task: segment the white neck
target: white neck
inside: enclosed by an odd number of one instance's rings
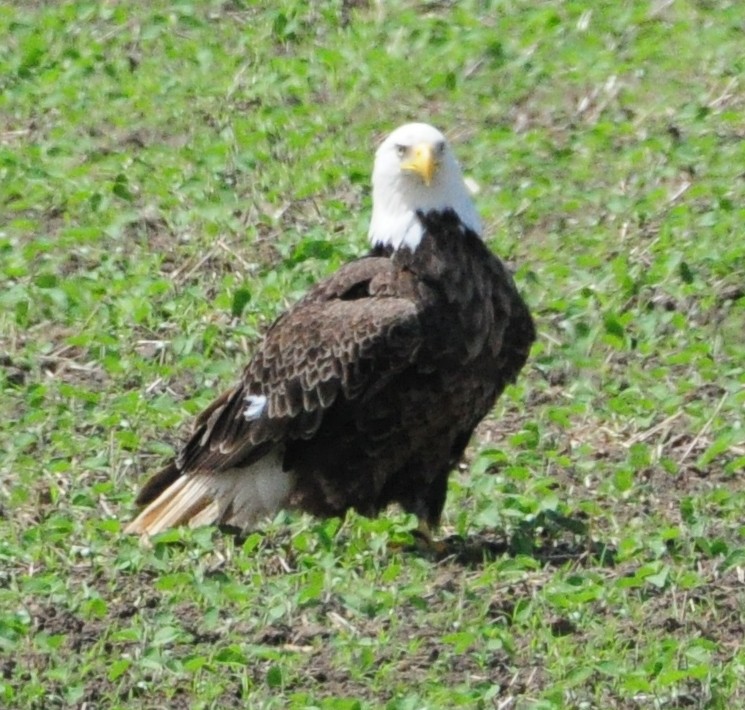
[[[481,226],[479,217],[455,160],[448,160],[438,171],[432,184],[428,187],[416,176],[399,171],[393,176],[379,173],[377,164],[373,174],[373,208],[369,233],[369,239],[372,246],[391,246],[395,250],[405,246],[413,251],[417,248],[424,234],[424,230],[417,216],[416,211],[428,212],[432,210],[443,211],[447,209],[453,209],[465,226],[481,237]]]

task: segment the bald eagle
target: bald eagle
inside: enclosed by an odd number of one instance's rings
[[[371,253],[349,263],[318,284],[273,323],[236,384],[217,398],[196,420],[193,433],[175,458],[147,481],[136,500],[144,508],[125,530],[150,536],[172,526],[217,524],[246,530],[284,507],[320,516],[343,516],[349,508],[372,517],[394,502],[417,517],[425,539],[439,523],[446,498],[448,475],[461,458],[473,431],[526,362],[535,334],[533,321],[508,272],[482,241],[480,220],[453,153],[443,134],[428,124],[411,123],[394,130],[377,150],[373,172],[373,209],[369,234]]]

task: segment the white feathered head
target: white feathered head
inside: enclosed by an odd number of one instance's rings
[[[408,123],[394,130],[382,143],[376,153],[372,179],[373,185],[373,209],[368,238],[373,246],[392,246],[395,250],[403,246],[415,251],[423,235],[423,229],[416,215],[417,211],[444,210],[448,208],[454,210],[466,227],[481,235],[481,224],[459,166],[446,139],[440,131],[426,123]]]

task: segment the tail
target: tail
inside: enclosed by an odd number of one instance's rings
[[[124,532],[151,536],[178,525],[198,526],[216,524],[227,525],[243,529],[256,525],[261,519],[273,515],[286,505],[294,485],[294,474],[283,470],[280,452],[275,450],[248,466],[216,471],[199,471],[181,476],[173,464],[155,475],[147,484],[138,498],[138,502],[147,502],[146,506],[126,528]]]

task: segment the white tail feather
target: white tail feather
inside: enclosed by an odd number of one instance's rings
[[[283,471],[281,451],[275,450],[250,466],[215,472],[199,472],[179,478],[146,507],[140,513],[126,528],[125,532],[151,536],[171,527],[184,524],[194,527],[212,524],[225,524],[245,529],[257,524],[261,519],[275,514],[285,505],[292,490],[294,479],[292,472]]]

